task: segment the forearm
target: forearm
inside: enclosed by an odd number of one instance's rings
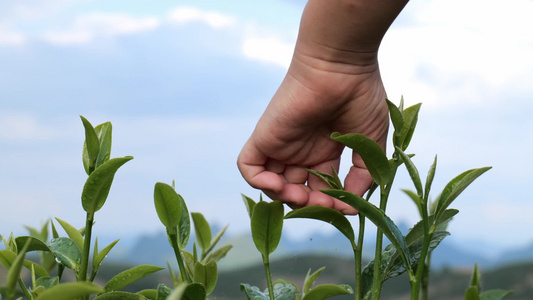
[[[383,37],[390,26],[409,0],[309,0],[303,13],[300,28],[295,54],[326,61],[353,64],[364,64],[375,62],[377,58],[377,51]]]

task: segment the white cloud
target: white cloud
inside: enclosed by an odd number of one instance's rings
[[[25,36],[22,34],[14,32],[6,31],[4,31],[0,29],[0,45],[20,46],[24,44],[26,40]]]
[[[383,76],[390,96],[395,97],[404,94],[435,107],[450,106],[459,103],[477,105],[491,101],[499,101],[493,97],[511,86],[523,92],[530,89],[529,79],[533,74],[533,37],[530,33],[533,23],[532,19],[526,16],[533,14],[533,5],[531,1],[520,0],[510,3],[498,1],[448,1],[436,0],[420,3],[412,7],[408,6],[405,10],[416,9],[416,13],[407,24],[391,28],[381,48],[380,58]]]
[[[30,114],[15,112],[0,112],[0,127],[7,130],[0,130],[0,141],[6,141],[8,142],[26,140],[41,140],[50,138],[54,136],[53,130],[40,123],[39,120]]]
[[[287,69],[289,67],[294,49],[294,44],[284,42],[276,38],[250,38],[244,40],[242,46],[242,50],[244,54],[248,58],[270,63],[276,64]]]
[[[44,39],[51,43],[59,45],[67,45],[88,43],[97,38],[101,37],[106,38],[136,33],[153,30],[160,26],[160,21],[154,17],[143,17],[141,18],[123,14],[97,13],[95,14],[83,15],[76,18],[71,28],[63,31],[52,31],[44,35]]]
[[[172,11],[169,15],[170,21],[176,23],[181,24],[193,22],[201,22],[207,24],[213,28],[217,29],[231,26],[235,24],[236,20],[232,17],[221,13],[215,12],[211,12],[203,11],[199,9],[190,7],[181,7]]]

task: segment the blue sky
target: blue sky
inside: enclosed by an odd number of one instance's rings
[[[114,156],[134,155],[135,159],[127,164],[117,173],[108,202],[96,216],[97,228],[122,235],[150,232],[161,229],[153,205],[153,187],[156,181],[170,182],[175,179],[178,192],[184,196],[191,211],[202,211],[208,219],[224,224],[229,223],[233,232],[248,230],[248,219],[239,193],[257,198],[259,193],[249,187],[239,175],[235,162],[238,153],[283,77],[289,63],[305,1],[291,0],[250,1],[85,1],[52,0],[48,1],[1,1],[0,22],[0,199],[0,233],[23,232],[23,224],[37,226],[47,218],[57,216],[80,227],[84,225],[80,194],[85,178],[81,158],[84,131],[78,116],[83,115],[95,124],[110,120],[114,126]],[[498,1],[423,0],[410,3],[385,37],[380,54],[382,74],[390,99],[397,102],[403,94],[407,104],[423,103],[418,129],[410,148],[421,173],[425,174],[436,153],[440,157],[434,191],[442,189],[448,180],[467,169],[490,165],[494,168],[477,181],[453,205],[462,211],[450,226],[455,239],[477,238],[503,246],[521,245],[533,240],[533,233],[523,228],[533,228],[533,206],[528,188],[531,184],[533,127],[530,119],[533,70],[532,0]],[[400,192],[396,192],[388,207],[392,218],[415,222],[417,215],[411,202]],[[304,234],[303,228],[329,230],[325,226],[307,223],[293,226],[292,235]],[[399,180],[395,188],[411,188],[407,180]]]

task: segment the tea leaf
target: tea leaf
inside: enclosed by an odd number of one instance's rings
[[[337,210],[330,208],[319,206],[310,206],[296,209],[288,213],[285,217],[285,219],[296,218],[303,218],[314,219],[323,221],[332,225],[340,231],[343,235],[349,239],[351,243],[355,243],[355,238],[354,231],[348,219],[341,213]]]
[[[464,300],[480,300],[479,292],[476,286],[469,286],[465,292]]]
[[[202,262],[204,263],[208,262],[212,260],[217,262],[221,259],[226,256],[226,255],[233,246],[231,245],[226,245],[222,247],[213,252],[212,252],[203,259]]]
[[[331,135],[332,140],[340,142],[352,149],[362,158],[373,179],[380,185],[384,186],[390,182],[392,176],[392,172],[387,158],[382,148],[373,140],[361,134],[351,134],[341,135],[336,132]]]
[[[477,287],[478,294],[481,290],[481,275],[477,264],[475,264],[471,280],[470,286],[475,287]]]
[[[319,269],[312,274],[309,273],[311,273],[311,269],[309,269],[309,270],[304,281],[304,283],[302,291],[305,295],[311,289],[318,276],[320,275],[325,268],[326,267],[323,267]]]
[[[84,240],[82,235],[80,231],[73,226],[68,223],[67,222],[56,217],[56,219],[60,224],[67,234],[76,244],[79,248],[79,249],[83,249]]]
[[[13,252],[9,250],[0,250],[0,264],[2,264],[3,265],[5,269],[9,270],[11,267],[17,256],[17,253]],[[27,269],[32,270],[33,267],[36,275],[40,277],[49,275],[47,271],[42,267],[36,263],[33,262],[29,260],[25,260],[24,259],[23,264]]]
[[[91,282],[76,282],[74,283],[64,283],[56,285],[44,291],[37,296],[34,300],[72,300],[83,297],[98,293],[104,292],[104,290],[99,286]]]
[[[165,268],[149,265],[140,265],[122,272],[110,279],[104,287],[105,291],[115,291],[120,290],[132,283],[153,273],[161,270]]]
[[[95,127],[94,129],[99,141],[99,150],[97,158],[95,164],[95,168],[97,168],[110,159],[112,142],[112,124],[109,122],[105,122]]]
[[[155,289],[145,289],[136,293],[136,294],[141,295],[149,299],[158,299],[157,296],[157,290]],[[164,297],[163,299],[165,299]]]
[[[256,203],[254,200],[242,194],[241,195],[242,197],[248,212],[250,218],[252,217],[252,213],[255,205]]]
[[[314,170],[310,169],[306,169],[307,171],[308,172],[316,176],[330,186],[330,188],[335,189],[343,189],[343,186],[333,166],[332,167],[332,175]]]
[[[116,299],[125,300],[149,300],[144,295],[121,291],[114,291],[112,292],[107,292],[96,297],[94,300],[118,300]]]
[[[119,239],[117,239],[103,249],[99,252],[93,258],[93,272],[96,274],[102,262],[111,250],[119,241]]]
[[[216,234],[214,238],[213,238],[209,247],[206,251],[206,253],[209,253],[216,245],[220,240],[223,235],[227,229],[229,225],[230,224],[228,224]]]
[[[320,300],[331,297],[340,295],[344,295],[353,294],[353,289],[348,285],[323,284],[318,286],[314,288],[308,293],[304,296],[302,300]]]
[[[89,176],[84,186],[82,193],[82,205],[85,211],[89,213],[94,213],[100,209],[104,204],[108,196],[115,173],[121,166],[133,158],[132,155],[120,158],[114,158],[109,160],[93,171]]]
[[[404,162],[405,165],[408,171],[414,185],[416,189],[418,195],[421,197],[423,196],[423,189],[419,173],[416,167],[411,160],[408,155],[407,155],[398,147],[396,147],[396,151],[397,151]]]
[[[179,223],[177,228],[178,238],[178,244],[182,250],[183,249],[188,245],[188,244],[190,236],[191,228],[189,213],[186,203],[182,196],[178,194],[178,197],[180,201],[180,205],[181,215]]]
[[[80,249],[77,245],[72,239],[64,237],[56,238],[50,241],[49,247],[56,257],[65,267],[76,270],[78,269],[81,259],[81,253]]]
[[[499,300],[503,299],[512,294],[513,294],[513,291],[503,290],[498,290],[500,289],[496,290],[492,290],[484,292],[480,294],[480,299],[483,300]]]
[[[100,143],[97,135],[93,126],[87,119],[80,115],[82,122],[85,129],[85,140],[83,148],[83,163],[86,173],[89,175],[95,170],[96,166],[96,162],[100,148]]]
[[[409,107],[403,110],[403,118],[404,122],[401,131],[400,143],[402,151],[405,151],[410,143],[412,137],[418,120],[418,115],[421,105],[421,103],[414,105]]]
[[[251,221],[251,230],[254,243],[259,252],[266,256],[273,252],[277,247],[281,238],[281,234],[283,225],[283,220],[284,210],[283,205],[280,201],[266,202],[263,201],[256,204],[253,210]]]
[[[422,199],[414,192],[410,190],[408,190],[402,189],[402,191],[410,197],[413,201],[417,207],[419,211],[421,216],[422,216]]]
[[[185,300],[189,300],[206,299],[207,294],[203,285],[199,283],[191,283],[186,286],[181,299]],[[168,297],[172,296],[172,294]],[[179,286],[178,289],[180,288]]]
[[[291,282],[286,281],[282,280],[278,280],[274,283],[273,287],[274,293],[274,299],[279,300],[292,300],[296,299],[296,295],[299,293],[298,288]],[[264,290],[266,291],[264,293],[267,297],[269,294],[268,290]]]
[[[168,229],[176,228],[180,222],[181,216],[181,201],[179,196],[173,188],[169,185],[161,182],[156,182],[154,190],[154,202],[157,213],[160,220],[163,225]]]
[[[472,169],[464,172],[453,179],[446,185],[443,191],[440,196],[436,212],[437,216],[438,216],[457,198],[460,193],[464,190],[476,179],[492,167],[483,167],[485,168]]]
[[[184,283],[182,283],[173,290],[165,299],[166,300],[180,300],[185,299],[184,296],[186,290],[188,285]],[[156,299],[159,300],[159,299],[160,298]]]
[[[215,261],[212,260],[205,264],[201,262],[196,262],[194,270],[193,281],[202,284],[205,288],[207,296],[213,291],[216,285],[217,280],[218,276],[217,265]]]
[[[258,287],[252,286],[246,283],[242,284],[240,284],[240,288],[241,290],[246,296],[248,300],[269,300],[269,297],[262,292]]]
[[[36,281],[34,287],[42,286],[43,287],[46,289],[48,289],[58,284],[59,284],[59,277],[55,276],[56,277],[45,276],[43,277],[39,277]]]
[[[326,194],[342,201],[348,204],[357,210],[376,225],[394,245],[400,252],[408,268],[410,254],[403,236],[398,228],[394,223],[383,211],[361,197],[355,194],[346,191],[332,190],[321,191]]]
[[[16,286],[18,281],[20,277],[20,272],[24,262],[24,258],[31,241],[27,240],[23,247],[19,252],[19,253],[11,263],[9,269],[8,267],[7,280],[6,289],[7,299],[13,299],[15,295],[16,291]]]
[[[169,287],[168,287],[164,284],[160,284],[157,286],[156,295],[150,299],[166,299],[171,293],[171,291]]]
[[[29,245],[27,251],[27,252],[34,251],[43,251],[50,252],[50,250],[48,246],[44,242],[37,238],[30,236],[20,236],[16,238],[15,237],[15,242],[17,245],[17,249],[22,249],[26,243],[27,242],[29,241]]]
[[[435,175],[437,162],[437,156],[435,156],[434,161],[429,170],[427,176],[425,186],[424,194],[423,198],[426,202],[429,196],[429,193],[431,189],[432,183]]]
[[[403,117],[403,111],[399,109],[396,105],[387,99],[387,103],[389,110],[391,121],[393,125],[394,129],[393,138],[393,145],[396,146],[401,146],[400,140],[401,136],[401,132],[403,125],[404,122]]]
[[[205,254],[211,243],[212,235],[211,229],[209,224],[205,218],[202,214],[194,211],[191,215],[194,224],[196,235],[197,242],[201,249],[203,254]]]

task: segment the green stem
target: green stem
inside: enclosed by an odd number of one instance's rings
[[[424,221],[425,233],[423,245],[416,272],[414,281],[414,283],[412,279],[411,292],[411,300],[419,300],[420,287],[424,273],[426,257],[427,257],[429,250],[430,242],[434,232],[434,228],[432,228],[430,232],[429,228],[429,224],[428,219],[426,214]],[[428,229],[426,231],[426,225]]]
[[[362,256],[364,236],[365,222],[365,217],[361,214],[359,214],[359,230],[357,248],[354,248],[354,252],[356,264],[355,277],[356,275],[355,300],[362,300],[362,283],[361,279],[362,273]]]
[[[178,264],[180,271],[181,276],[184,281],[188,283],[192,282],[191,281],[185,266],[182,255],[181,256],[181,251],[178,244],[178,238],[176,233],[169,233],[167,232],[169,236]]]
[[[268,289],[269,291],[269,299],[271,300],[275,300],[274,295],[274,290],[271,275],[268,255],[262,255],[263,259],[264,267],[266,275]]]
[[[87,212],[85,232],[83,248],[82,253],[80,270],[78,274],[78,281],[86,281],[88,272],[88,265],[90,249],[92,230],[93,223],[94,217],[94,213],[88,213]]]
[[[428,296],[429,276],[431,274],[429,274],[431,259],[431,253],[428,253],[426,263],[427,261],[424,271],[424,275],[423,275],[421,284],[422,286],[422,299],[424,300],[428,300]]]
[[[34,299],[33,298],[31,294],[28,290],[22,279],[19,276],[18,282],[21,289],[28,300]]]

